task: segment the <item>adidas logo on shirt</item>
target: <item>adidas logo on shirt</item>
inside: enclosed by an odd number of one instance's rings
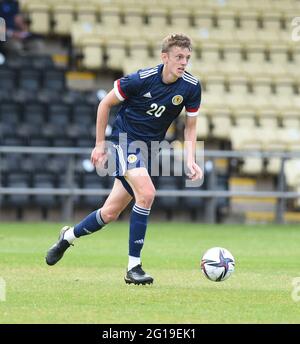
[[[143,97],[150,98],[152,98],[151,93],[149,92],[145,94],[144,93]]]

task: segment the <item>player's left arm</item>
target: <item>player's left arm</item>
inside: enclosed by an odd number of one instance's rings
[[[199,165],[197,164],[195,159],[196,153],[196,143],[197,135],[196,130],[197,120],[197,116],[190,116],[186,115],[185,125],[184,136],[186,153],[187,159],[187,166],[189,170],[188,176],[191,180],[195,180],[200,179],[203,177],[203,172]]]
[[[197,134],[196,130],[198,113],[199,111],[201,100],[201,86],[199,80],[190,90],[190,96],[187,100],[185,105],[186,111],[186,116],[185,125],[184,136],[187,158],[187,166],[190,172],[187,174],[190,179],[193,180],[201,179],[203,176],[203,172],[199,165],[196,162],[196,146]]]

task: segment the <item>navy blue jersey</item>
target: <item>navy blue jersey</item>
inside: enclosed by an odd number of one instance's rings
[[[117,140],[119,133],[126,133],[129,140],[140,140],[149,143],[152,141],[162,141],[170,125],[178,116],[185,107],[188,116],[197,116],[201,100],[201,90],[200,81],[187,72],[184,72],[183,76],[177,79],[174,83],[169,84],[163,83],[162,76],[163,63],[153,68],[140,70],[115,81],[114,86],[115,93],[119,100],[123,102],[113,126],[112,138]]]
[[[2,0],[4,1],[0,1],[0,17],[4,18],[6,25],[6,29],[14,30],[15,28],[15,17],[19,12],[19,6],[17,1],[11,1],[13,0],[7,1],[9,0]]]

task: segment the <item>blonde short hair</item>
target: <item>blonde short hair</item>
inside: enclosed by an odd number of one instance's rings
[[[183,34],[171,34],[164,38],[162,42],[162,47],[161,51],[162,53],[166,53],[174,46],[182,48],[186,48],[192,51],[192,44],[191,39],[187,36]]]

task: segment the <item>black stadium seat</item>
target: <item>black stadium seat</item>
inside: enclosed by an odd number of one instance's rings
[[[40,89],[41,85],[41,76],[40,71],[33,69],[27,69],[29,70],[24,69],[19,72],[19,87],[22,89],[33,91],[37,91]]]
[[[12,90],[15,88],[16,84],[16,73],[13,69],[5,68],[0,68],[0,89],[3,90]]]
[[[179,186],[179,182],[178,177],[170,176],[160,176],[158,179],[157,183],[158,189],[165,190],[178,190]],[[158,205],[167,210],[173,210],[177,208],[179,204],[179,197],[175,196],[176,197],[170,196],[160,196],[158,199]]]
[[[38,194],[33,196],[33,201],[36,206],[40,207],[49,208],[53,207],[57,204],[56,197],[55,195],[47,194]],[[35,182],[33,186],[33,187],[38,188],[46,188],[53,189],[54,185],[52,182],[48,181],[43,181],[39,182]]]
[[[32,56],[32,64],[34,68],[42,70],[52,69],[54,66],[54,64],[51,56],[49,55],[36,55]]]
[[[73,107],[73,119],[74,123],[84,124],[85,125],[90,126],[95,123],[94,122],[96,119],[96,111],[95,111],[93,106],[86,104],[83,103],[79,104],[75,104]]]
[[[26,188],[30,186],[28,174],[17,173],[13,173],[8,175],[7,180],[7,187],[14,188]],[[26,194],[14,194],[8,196],[7,201],[9,205],[12,205],[16,207],[20,207],[27,206],[30,200],[30,195]]]
[[[58,124],[63,126],[67,126],[71,121],[71,113],[69,105],[62,103],[58,104],[53,104],[49,105],[48,110],[48,122]]]
[[[65,88],[65,75],[63,70],[53,69],[48,69],[50,70],[46,70],[43,75],[43,87],[47,89],[50,89],[58,91],[63,91]]]
[[[0,123],[10,123],[14,125],[17,125],[18,121],[19,123],[20,115],[20,107],[18,104],[11,102],[2,102],[4,103],[0,104]]]
[[[23,111],[23,122],[31,124],[43,125],[44,122],[45,124],[46,119],[46,115],[47,111],[45,105],[41,103],[37,102],[30,102],[32,103],[28,103],[24,104]]]
[[[91,173],[93,174],[85,174],[83,177],[83,188],[97,190],[106,189],[105,184],[103,178],[101,178],[95,173]],[[105,196],[95,195],[85,195],[87,196],[83,196],[82,200],[84,205],[90,207],[100,206],[103,202],[105,200]]]

